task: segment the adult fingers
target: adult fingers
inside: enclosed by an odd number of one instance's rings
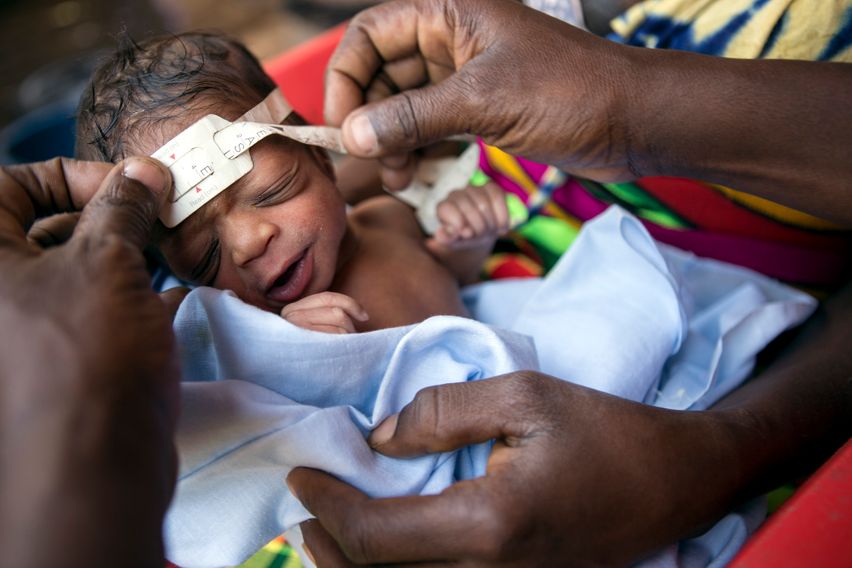
[[[27,233],[27,240],[43,249],[59,245],[67,241],[71,237],[80,217],[80,212],[71,212],[69,213],[59,213],[36,221]]]
[[[444,47],[451,44],[453,29],[447,26],[443,11],[425,3],[407,2],[383,4],[362,12],[353,19],[330,60],[327,68],[325,98],[326,123],[339,126],[349,113],[364,103],[366,93],[382,73],[406,87],[427,82],[427,67],[423,64],[402,65],[405,69],[404,73],[393,74],[398,62],[415,60],[422,57],[452,68],[454,64],[452,52]],[[428,41],[424,41],[424,31],[428,37]]]
[[[293,493],[311,513],[315,515],[329,535],[337,542],[346,558],[359,564],[452,561],[457,559],[489,557],[495,548],[499,548],[504,531],[499,525],[500,512],[495,509],[495,497],[507,488],[498,486],[500,482],[488,477],[456,483],[439,495],[398,497],[382,499],[371,499],[355,488],[323,472],[307,468],[296,468],[288,475],[287,483]],[[336,553],[315,537],[315,532],[309,536],[312,553],[334,558]]]
[[[414,399],[400,413],[390,416],[370,434],[369,443],[376,450],[389,456],[406,457],[448,451],[496,438],[521,437],[531,428],[524,420],[524,409],[540,375],[516,371],[516,373],[479,381],[441,385],[424,389],[418,392]]]
[[[95,195],[85,208],[73,238],[112,235],[119,236],[135,247],[141,250],[149,240],[151,230],[171,186],[171,178],[168,170],[157,161],[146,157],[132,157],[116,165],[108,175]]]
[[[379,101],[407,89],[423,86],[430,79],[429,66],[419,53],[397,61],[386,62],[375,76],[364,94],[364,102],[370,102]]]
[[[379,157],[390,151],[396,152],[412,150],[443,139],[455,134],[466,133],[474,130],[472,118],[478,115],[469,105],[473,99],[469,84],[457,74],[438,84],[406,91],[383,100],[365,105],[347,116],[342,125],[342,140],[349,152],[360,157]]]
[[[315,518],[299,524],[304,542],[303,548],[315,565],[322,568],[346,568],[356,566],[351,561],[347,559],[337,543]]]
[[[381,180],[383,188],[392,191],[398,191],[407,187],[413,179],[418,166],[418,157],[413,153],[405,153],[403,154],[394,154],[381,158],[380,162],[382,166],[380,173]]]
[[[24,240],[27,231],[35,219],[58,213],[81,209],[89,200],[113,166],[103,163],[78,161],[64,158],[56,158],[46,162],[0,167],[0,239]]]
[[[169,314],[171,320],[173,320],[181,303],[190,291],[190,289],[185,287],[176,287],[163,291],[158,295],[165,306]]]

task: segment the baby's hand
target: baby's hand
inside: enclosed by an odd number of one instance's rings
[[[509,230],[510,219],[505,194],[496,184],[490,182],[480,187],[470,186],[462,190],[453,191],[437,206],[437,217],[442,224],[433,236],[434,243],[453,249],[474,247],[493,243],[496,238]]]
[[[285,319],[296,326],[315,331],[339,334],[352,333],[356,332],[353,319],[362,322],[367,321],[369,317],[366,311],[352,298],[343,294],[332,292],[321,292],[301,299],[289,304],[282,309],[280,315]]]

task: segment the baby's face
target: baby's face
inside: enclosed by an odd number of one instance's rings
[[[264,309],[278,311],[285,305],[305,296],[327,290],[330,286],[337,270],[341,244],[347,228],[345,204],[335,185],[328,161],[319,150],[276,136],[271,136],[250,149],[254,166],[252,170],[174,229],[165,233],[158,243],[170,266],[178,276],[196,283],[232,290],[243,300]]]

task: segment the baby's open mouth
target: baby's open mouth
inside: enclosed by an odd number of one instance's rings
[[[310,281],[313,267],[312,257],[306,248],[299,256],[292,260],[278,277],[273,281],[266,294],[267,298],[274,302],[285,304],[293,301],[297,299],[302,295]]]

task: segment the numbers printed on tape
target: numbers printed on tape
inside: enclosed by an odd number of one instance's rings
[[[195,147],[175,162],[170,168],[172,174],[174,185],[174,189],[171,199],[172,202],[176,201],[182,197],[186,192],[197,186],[201,181],[214,174],[213,163],[202,149]]]
[[[169,228],[175,227],[193,213],[252,169],[252,161],[247,151],[230,159],[223,155],[214,140],[215,133],[229,126],[231,122],[215,115],[207,115],[183,131],[151,155],[165,164],[171,171],[174,182],[173,194],[160,212],[160,219]]]

